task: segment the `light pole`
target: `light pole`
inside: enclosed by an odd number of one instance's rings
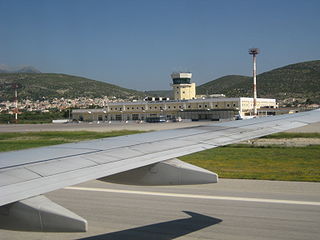
[[[257,48],[252,48],[250,49],[249,50],[249,54],[253,56],[253,112],[254,116],[257,116],[257,97],[256,80],[256,55],[260,53],[260,50]]]
[[[17,83],[13,83],[12,86],[12,87],[14,90],[14,94],[15,94],[14,96],[15,110],[14,109],[15,115],[15,122],[17,125],[18,121],[18,95],[17,88],[18,90],[18,85]]]

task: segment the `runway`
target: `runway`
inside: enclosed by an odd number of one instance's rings
[[[88,131],[103,132],[125,130],[152,131],[181,128],[203,125],[213,123],[217,123],[219,122],[205,121],[194,121],[196,122],[189,121],[177,122],[155,123],[141,123],[131,122],[127,123],[116,121],[111,123],[103,122],[99,123],[95,122],[87,123],[89,122],[75,123],[59,123],[55,124],[51,123],[45,124],[0,124],[0,132],[28,132],[51,131]]]
[[[165,130],[170,129],[183,128],[218,123],[220,122],[206,121],[184,121],[182,122],[153,123],[138,123],[132,122],[126,123],[122,122],[102,123],[93,122],[95,123],[79,123],[57,124],[0,124],[0,132],[28,132],[51,131],[90,131],[103,132],[125,130],[152,131]],[[318,122],[302,127],[288,130],[287,132],[320,132],[320,122]]]
[[[19,232],[0,230],[0,239],[87,239],[91,240],[98,239],[128,239],[132,240],[149,239],[161,240],[176,239],[238,239],[318,239],[320,232],[319,226],[320,220],[320,183],[285,182],[271,181],[237,180],[222,179],[218,184],[160,187],[151,187],[131,186],[112,184],[96,181],[87,182],[67,189],[63,189],[46,194],[46,196],[88,220],[89,226],[89,231],[85,233],[51,233]]]

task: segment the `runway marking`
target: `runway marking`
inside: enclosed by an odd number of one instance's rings
[[[115,193],[130,194],[145,195],[156,196],[171,197],[184,198],[203,199],[216,200],[239,201],[250,202],[271,203],[286,204],[303,205],[307,205],[320,206],[320,202],[305,201],[283,200],[274,199],[254,198],[237,197],[219,196],[204,195],[186,194],[171,193],[155,192],[142,191],[124,190],[112,189],[98,188],[76,187],[66,187],[63,189],[74,190],[86,191],[103,192]]]

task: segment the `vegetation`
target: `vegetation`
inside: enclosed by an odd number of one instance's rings
[[[25,124],[51,123],[53,119],[68,119],[69,117],[69,112],[67,111],[59,111],[41,112],[35,111],[33,112],[24,112],[18,115],[18,123]],[[11,123],[15,122],[14,115],[10,114],[1,113],[0,116],[0,123]]]
[[[13,92],[10,83],[17,83],[20,88],[18,89],[19,95],[19,99],[26,99],[35,100],[59,98],[67,98],[90,97],[90,98],[107,96],[111,97],[114,96],[118,98],[143,97],[144,93],[137,91],[124,88],[104,82],[89,79],[85,78],[63,74],[45,73],[0,73],[0,101],[9,100],[13,100]]]
[[[320,133],[303,133],[285,132],[280,132],[282,133],[277,133],[269,135],[268,135],[261,138],[276,139],[281,139],[298,138],[320,138]]]
[[[270,180],[297,181],[320,181],[320,146],[294,147],[279,147],[275,146],[269,147],[259,147],[240,145],[232,145],[228,146],[212,149],[197,153],[182,157],[182,160],[195,165],[205,168],[214,172],[218,173],[221,178],[249,179]]]
[[[257,77],[257,90],[260,97],[269,97],[278,99],[295,98],[303,98],[308,104],[315,103],[320,103],[320,60],[315,61],[309,61],[290,65],[260,74]],[[207,94],[222,93],[229,97],[241,97],[252,96],[252,84],[251,77],[235,75],[229,75],[217,79],[197,87],[197,94]]]
[[[66,131],[34,132],[16,133],[18,132],[10,133],[1,133],[0,138],[0,152],[17,150],[30,148],[37,147],[53,145],[65,143],[75,142],[94,139],[110,137],[133,134],[142,132],[138,131],[130,131],[125,130],[121,131],[103,132],[79,131],[74,131],[70,132]]]
[[[167,97],[172,99],[173,97],[173,95],[172,90],[157,90],[153,91],[145,91],[145,95],[147,96],[162,97]]]
[[[205,168],[218,173],[220,177],[225,178],[248,179],[273,180],[296,181],[320,181],[320,146],[292,147],[288,147],[276,145],[261,146],[242,144],[232,144],[224,147],[212,149],[182,157],[181,159],[185,161]],[[320,138],[320,133],[305,133],[283,132],[261,137],[264,138],[273,139],[308,138]]]
[[[197,87],[197,94],[220,94],[220,93],[224,94],[229,97],[232,97],[249,96],[247,86],[250,82],[251,77],[244,76],[238,75],[229,75],[211,81]]]

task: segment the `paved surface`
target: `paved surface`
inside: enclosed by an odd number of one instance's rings
[[[19,132],[42,131],[78,131],[82,130],[104,132],[104,131],[127,130],[140,130],[145,131],[156,130],[171,129],[187,127],[202,125],[215,122],[209,121],[199,121],[195,122],[187,121],[185,122],[179,122],[157,123],[139,123],[131,122],[126,124],[122,122],[102,123],[79,123],[57,124],[0,124],[0,132]]]
[[[158,123],[136,123],[132,122],[128,123],[118,122],[112,122],[111,124],[105,123],[99,123],[101,124],[93,123],[81,123],[59,124],[4,124],[0,124],[0,132],[19,132],[42,131],[78,131],[82,130],[91,131],[103,131],[128,130],[138,130],[145,131],[156,130],[171,129],[203,125],[214,123],[218,123],[219,122],[205,121],[192,122],[189,121],[185,122],[180,122]],[[320,132],[320,122],[307,126],[290,130],[287,132]]]
[[[239,240],[260,239],[319,239],[320,231],[319,227],[320,219],[320,183],[285,182],[244,180],[224,180],[217,184],[186,186],[158,187],[144,187],[109,184],[97,181],[91,181],[77,186],[81,189],[63,189],[47,194],[50,199],[68,208],[88,220],[89,226],[89,231],[85,233],[49,233],[19,232],[0,230],[0,239],[113,239],[120,240],[124,239],[135,240],[153,239],[157,240],[184,239],[188,240],[195,239],[235,239]]]
[[[309,132],[313,133],[311,132],[316,132],[320,133],[320,122],[316,122],[318,123],[311,124],[307,126],[302,127],[289,130],[286,132]]]

